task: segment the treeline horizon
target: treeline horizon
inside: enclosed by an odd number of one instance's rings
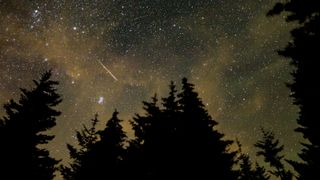
[[[186,77],[182,79],[180,91],[176,90],[176,85],[171,81],[169,88],[169,93],[167,97],[158,98],[156,94],[152,97],[150,102],[142,101],[145,114],[135,114],[130,123],[135,136],[129,139],[121,126],[122,120],[118,118],[119,111],[115,110],[103,129],[99,130],[95,127],[99,121],[98,114],[94,115],[89,126],[83,124],[82,129],[76,131],[77,146],[65,143],[69,152],[70,162],[66,165],[61,163],[62,159],[56,159],[50,156],[49,150],[40,145],[48,144],[54,137],[45,132],[55,126],[56,119],[62,113],[54,109],[62,101],[61,96],[57,92],[58,81],[51,80],[52,71],[46,71],[39,80],[34,80],[35,87],[30,90],[21,89],[22,93],[18,102],[12,100],[4,105],[7,115],[0,120],[0,143],[4,148],[0,150],[2,175],[16,180],[27,174],[11,174],[12,170],[29,167],[28,161],[34,162],[32,169],[26,171],[32,179],[53,179],[58,171],[65,180],[78,179],[126,179],[130,178],[155,179],[173,178],[178,179],[193,177],[199,179],[209,179],[213,178],[224,179],[269,179],[273,176],[291,180],[294,174],[285,168],[284,159],[282,155],[283,147],[271,131],[262,130],[263,137],[254,146],[258,149],[257,156],[262,156],[269,167],[264,167],[253,161],[246,153],[242,152],[240,141],[225,140],[223,133],[219,132],[215,128],[218,123],[209,115],[193,84],[189,83]],[[21,152],[20,147],[26,145],[31,142],[34,146],[33,151],[29,152]],[[232,144],[238,145],[236,151],[229,150]],[[19,141],[24,133],[23,142]],[[27,127],[34,131],[29,133]],[[25,122],[25,117],[31,122]],[[268,172],[267,168],[273,170]]]
[[[289,0],[283,3],[276,3],[273,9],[268,12],[267,17],[282,14],[288,23],[295,21],[298,25],[290,31],[292,39],[284,49],[278,51],[279,55],[290,59],[291,64],[295,68],[291,74],[294,81],[286,86],[292,91],[290,95],[294,100],[294,104],[300,109],[297,121],[298,127],[294,130],[303,135],[304,142],[298,142],[303,146],[301,152],[298,153],[299,161],[287,160],[282,153],[284,148],[272,131],[262,129],[262,138],[253,145],[257,148],[256,156],[261,156],[269,168],[251,160],[252,158],[242,151],[241,142],[224,139],[224,134],[215,129],[217,122],[211,116],[191,83],[184,77],[181,82],[182,86],[180,90],[176,90],[176,85],[171,82],[169,86],[169,94],[164,97],[153,96],[150,101],[143,101],[144,114],[136,114],[130,122],[136,136],[129,140],[121,125],[122,120],[117,117],[119,112],[115,110],[112,116],[101,130],[95,129],[99,119],[97,115],[92,118],[90,126],[85,126],[76,132],[78,146],[67,144],[71,161],[69,165],[62,165],[61,160],[51,157],[49,151],[44,146],[54,139],[54,135],[46,133],[56,125],[56,119],[61,113],[54,108],[62,102],[61,96],[57,91],[58,82],[51,79],[51,71],[45,72],[39,80],[34,80],[35,87],[28,89],[21,89],[21,95],[18,101],[10,100],[3,106],[7,114],[0,119],[0,179],[19,179],[50,180],[54,178],[56,172],[60,172],[65,180],[110,179],[140,179],[149,180],[172,179],[197,179],[204,180],[208,179],[227,180],[266,180],[272,178],[277,178],[283,180],[315,180],[320,179],[320,125],[318,116],[320,97],[319,45],[320,39],[320,10],[317,0],[304,1],[300,0]],[[231,144],[236,144],[238,148],[234,151],[229,150]],[[286,162],[292,166],[293,170],[287,169]]]

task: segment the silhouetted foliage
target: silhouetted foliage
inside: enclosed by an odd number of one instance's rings
[[[291,33],[293,40],[288,43],[287,47],[283,50],[279,51],[280,55],[291,58],[291,63],[297,68],[292,74],[294,79],[293,83],[288,85],[293,93],[290,95],[296,99],[294,103],[300,107],[299,117],[297,121],[300,126],[295,130],[302,133],[304,138],[309,142],[305,143],[302,143],[304,147],[299,156],[303,161],[302,163],[293,161],[290,162],[298,173],[298,179],[308,180],[309,179],[320,179],[320,175],[318,172],[320,169],[320,132],[319,134],[320,125],[319,120],[315,117],[318,117],[318,104],[320,101],[320,90],[319,81],[320,73],[319,69],[320,61],[319,47],[320,37],[320,8],[318,0],[309,0],[305,1],[301,0],[290,0],[285,3],[277,3],[273,9],[268,12],[268,15],[276,15],[285,12],[286,20],[289,22],[298,22],[299,26],[293,29]]]
[[[94,171],[89,174],[88,179],[108,179],[106,178],[115,179],[121,179],[123,172],[122,167],[122,162],[124,154],[124,145],[126,138],[125,134],[120,123],[123,121],[118,118],[119,113],[115,110],[110,120],[109,119],[104,130],[98,132],[100,139],[93,148],[92,155],[88,156],[90,157],[89,161],[89,165],[91,165],[89,173],[92,169]]]
[[[60,115],[60,112],[54,109],[61,101],[60,95],[56,91],[55,87],[59,82],[50,80],[51,71],[44,73],[39,81],[34,80],[35,87],[31,90],[21,89],[22,93],[18,102],[11,100],[6,104],[4,106],[7,115],[0,120],[0,160],[1,168],[0,179],[6,178],[9,179],[23,179],[46,180],[53,179],[58,161],[49,156],[49,151],[39,145],[44,145],[51,141],[54,137],[53,135],[49,135],[45,132],[56,125],[56,117]]]
[[[275,138],[274,133],[270,131],[266,131],[263,128],[262,131],[263,136],[261,141],[260,139],[255,145],[255,147],[259,148],[259,151],[257,152],[257,156],[263,156],[265,162],[269,163],[271,167],[275,168],[275,170],[270,172],[277,177],[279,177],[283,180],[290,180],[294,177],[290,171],[286,170],[282,161],[284,157],[285,156],[279,154],[282,153],[284,146],[279,144],[279,140]]]
[[[233,142],[222,140],[224,135],[213,129],[217,122],[213,120],[205,109],[205,107],[194,90],[194,85],[189,83],[185,77],[182,82],[182,91],[176,96],[175,84],[171,83],[169,96],[162,99],[163,108],[160,108],[156,96],[152,98],[152,102],[143,102],[144,106],[143,108],[146,112],[144,116],[137,115],[132,122],[133,128],[135,131],[136,139],[130,143],[131,152],[139,151],[140,160],[136,159],[139,164],[138,172],[136,176],[143,179],[153,179],[174,178],[183,179],[192,177],[199,179],[210,179],[213,177],[220,179],[235,179],[236,174],[232,169],[234,162],[235,153],[228,152],[228,146]],[[133,155],[129,152],[129,159],[132,159]]]
[[[119,112],[115,111],[114,112],[111,118],[107,123],[105,129],[100,131],[96,131],[95,126],[97,122],[97,117],[92,120],[92,124],[90,129],[88,129],[84,126],[83,130],[77,132],[78,142],[80,146],[79,150],[69,145],[69,149],[70,157],[74,160],[70,167],[62,167],[62,173],[65,179],[83,180],[90,179],[121,179],[122,175],[124,174],[123,169],[124,145],[125,140],[126,136],[122,129],[122,126],[120,125],[121,121],[117,116]]]
[[[248,155],[243,153],[241,148],[242,146],[239,141],[237,141],[238,149],[238,156],[237,161],[239,165],[239,171],[238,178],[236,179],[243,180],[266,180],[270,179],[270,176],[265,172],[267,171],[256,162],[254,168],[253,166]]]
[[[256,177],[253,179],[258,180],[269,180],[270,178],[270,176],[266,173],[266,169],[265,168],[261,166],[256,162],[254,172],[254,176],[252,177]]]
[[[172,174],[172,178],[181,178],[182,170],[176,167],[180,167],[181,159],[185,158],[181,154],[183,151],[183,147],[181,143],[183,138],[183,134],[181,130],[181,126],[183,125],[182,114],[179,103],[178,103],[176,86],[172,81],[169,86],[169,93],[168,97],[162,98],[162,103],[163,107],[162,112],[162,120],[164,129],[163,130],[163,140],[168,148],[166,150],[166,161],[162,164],[166,164],[166,170],[168,174]]]
[[[96,114],[94,118],[95,119],[91,119],[91,125],[89,129],[87,126],[83,125],[83,127],[80,131],[76,131],[76,136],[79,148],[77,148],[69,144],[67,144],[67,148],[68,148],[71,161],[68,166],[64,166],[64,165],[60,166],[60,171],[63,176],[65,180],[71,180],[75,179],[81,168],[81,166],[86,157],[86,153],[92,149],[93,145],[97,142],[98,138],[96,127],[97,124],[99,120],[98,119],[98,115]]]
[[[181,127],[183,151],[184,157],[182,164],[187,173],[187,175],[197,177],[200,179],[207,179],[214,174],[213,176],[218,179],[235,179],[235,173],[231,169],[234,164],[235,152],[228,152],[228,146],[232,144],[232,141],[222,139],[224,135],[213,128],[218,124],[210,115],[209,115],[197,93],[194,89],[194,85],[188,82],[186,78],[182,78],[182,92],[178,94],[179,99],[178,100],[182,112],[180,125]]]
[[[136,114],[131,123],[133,127],[135,134],[136,138],[130,142],[129,155],[129,159],[134,160],[133,166],[138,165],[136,172],[136,177],[144,179],[153,179],[160,178],[158,172],[162,170],[159,169],[160,161],[165,159],[163,149],[168,147],[163,144],[162,137],[165,133],[161,131],[170,127],[165,127],[161,118],[161,111],[158,105],[158,100],[156,95],[152,98],[152,102],[143,102],[143,108],[147,113],[143,116]],[[138,159],[133,159],[132,156],[140,157]],[[137,154],[132,154],[133,151]]]

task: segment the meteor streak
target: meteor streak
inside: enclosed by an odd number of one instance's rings
[[[107,72],[115,81],[119,81],[118,80],[106,66],[99,60],[97,60],[97,61]]]

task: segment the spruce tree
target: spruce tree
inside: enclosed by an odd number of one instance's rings
[[[162,107],[160,108],[156,96],[152,98],[152,102],[143,102],[144,115],[136,115],[132,122],[136,137],[130,144],[130,148],[133,153],[129,153],[129,159],[135,157],[140,157],[135,160],[135,175],[141,179],[191,179],[210,179],[215,177],[219,179],[236,179],[236,174],[232,169],[235,153],[228,153],[228,146],[233,142],[222,140],[223,135],[212,128],[218,123],[210,117],[198,95],[193,89],[193,85],[189,83],[184,78],[182,92],[177,95],[175,86],[171,81],[169,96],[162,99]]]
[[[267,176],[266,170],[262,167],[256,162],[255,165],[255,167],[253,167],[252,163],[249,157],[249,155],[243,153],[241,148],[242,146],[238,140],[237,139],[238,151],[238,156],[237,161],[239,165],[239,171],[238,178],[236,179],[243,180],[267,180],[271,177],[268,175]]]
[[[253,179],[258,180],[269,180],[270,178],[270,176],[266,173],[266,169],[265,168],[261,166],[256,162],[255,166],[254,173],[253,177],[256,177]]]
[[[162,112],[158,105],[158,99],[156,95],[155,95],[150,102],[143,101],[143,108],[145,111],[145,115],[141,115],[137,114],[136,115],[131,122],[133,129],[135,133],[135,139],[130,142],[129,153],[129,160],[136,168],[134,173],[136,177],[144,179],[156,179],[160,177],[159,170],[159,160],[163,157],[161,153],[162,148],[161,146],[162,142],[161,142],[163,130],[164,127],[161,121],[162,120]]]
[[[282,163],[284,156],[282,155],[281,154],[283,150],[284,146],[280,144],[279,140],[275,138],[274,134],[273,132],[262,129],[262,133],[263,135],[262,140],[259,140],[255,145],[255,147],[259,148],[259,151],[257,152],[257,156],[263,156],[265,162],[270,164],[270,167],[276,169],[270,172],[275,176],[278,177],[283,180],[290,180],[293,178],[293,174],[289,171],[285,169],[284,164]]]
[[[173,151],[177,149],[172,147],[176,145],[177,145],[178,138],[179,126],[182,122],[181,121],[181,110],[178,101],[177,96],[177,92],[175,84],[172,81],[169,86],[169,96],[164,98],[162,98],[162,103],[163,107],[162,112],[162,117],[163,131],[166,130],[163,134],[165,141],[171,145],[169,145]]]
[[[236,174],[232,169],[234,164],[235,152],[228,152],[228,146],[232,144],[232,141],[227,140],[223,140],[224,135],[213,128],[218,124],[209,114],[194,88],[194,85],[188,82],[186,78],[183,78],[182,83],[182,92],[178,94],[179,100],[178,100],[181,111],[181,118],[179,130],[181,134],[182,139],[181,139],[183,148],[181,154],[183,156],[181,164],[185,172],[186,177],[192,177],[200,179],[210,179],[214,177],[218,179],[235,179]]]
[[[124,170],[122,169],[124,154],[124,144],[126,136],[122,129],[121,121],[118,117],[118,112],[115,110],[110,120],[106,123],[106,127],[102,130],[93,133],[93,139],[89,138],[88,145],[91,145],[84,152],[81,156],[79,165],[77,168],[77,172],[73,176],[73,180],[96,179],[123,179]],[[95,139],[97,135],[97,140]]]
[[[67,144],[67,149],[68,147],[71,162],[67,166],[63,165],[60,166],[60,171],[62,175],[65,180],[73,180],[77,178],[77,175],[81,172],[79,172],[84,161],[86,156],[86,154],[90,152],[93,146],[97,141],[98,140],[98,136],[96,128],[96,126],[99,120],[98,121],[98,116],[97,113],[93,119],[91,119],[91,123],[89,128],[85,125],[83,125],[83,127],[80,131],[76,131],[76,135],[78,148],[69,144]]]
[[[56,166],[59,161],[51,157],[48,150],[42,147],[54,138],[54,135],[50,135],[46,132],[56,125],[56,117],[60,115],[61,113],[53,108],[56,106],[62,101],[55,87],[59,82],[51,80],[51,71],[50,71],[43,74],[39,81],[34,80],[35,87],[31,90],[21,89],[22,93],[18,102],[11,100],[6,104],[4,106],[6,114],[0,121],[0,146],[0,158],[1,170],[0,179],[6,178],[13,179],[23,179],[46,180],[53,179]]]
[[[320,35],[320,8],[318,0],[289,0],[284,3],[277,3],[272,10],[268,12],[268,16],[277,15],[284,12],[287,22],[297,22],[298,26],[291,31],[291,35],[293,40],[289,42],[285,49],[279,51],[280,56],[291,58],[291,64],[296,68],[292,73],[294,82],[288,85],[291,90],[292,94],[291,96],[295,99],[294,103],[300,108],[299,116],[297,122],[299,126],[295,131],[302,133],[304,138],[306,139],[306,142],[302,143],[303,147],[302,151],[299,155],[303,162],[290,161],[294,168],[298,173],[298,179],[305,180],[320,179],[320,175],[318,172],[320,169],[320,135],[319,131],[320,127],[318,116],[318,104],[320,101],[320,90],[319,81],[320,73],[319,69],[320,61],[319,63],[320,55],[319,51]]]
[[[106,128],[98,132],[101,140],[97,143],[93,152],[97,154],[94,156],[98,158],[96,160],[98,166],[96,167],[99,171],[95,179],[107,178],[112,179],[122,179],[123,175],[123,163],[125,150],[124,147],[126,139],[127,138],[125,132],[124,132],[121,124],[122,120],[118,118],[119,111],[115,110],[112,115],[111,119],[106,123]]]
[[[165,112],[170,113],[172,117],[178,110],[179,112],[179,105],[177,99],[177,92],[176,87],[173,81],[171,81],[169,87],[169,96],[164,98],[162,98],[162,102],[164,109]]]
[[[181,119],[181,110],[178,101],[177,96],[177,92],[176,87],[173,81],[171,81],[169,87],[169,95],[162,99],[163,110],[162,111],[162,121],[164,124],[162,132],[163,141],[167,142],[163,145],[169,148],[163,149],[163,153],[166,158],[162,158],[163,167],[166,167],[165,170],[168,175],[165,176],[167,177],[179,179],[184,172],[179,169],[180,164],[182,161],[181,150],[182,152],[182,136],[180,125],[182,124]]]

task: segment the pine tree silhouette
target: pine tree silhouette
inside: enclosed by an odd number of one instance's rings
[[[212,128],[218,123],[210,117],[198,95],[194,90],[193,85],[187,82],[187,79],[183,79],[183,87],[182,92],[176,95],[175,85],[171,82],[169,96],[162,99],[163,108],[159,108],[157,97],[153,97],[151,102],[143,102],[143,108],[146,113],[142,116],[137,114],[132,122],[133,128],[135,131],[136,139],[130,143],[131,152],[139,152],[139,156],[129,155],[129,157],[142,157],[135,160],[140,162],[136,176],[142,179],[188,179],[192,178],[201,179],[210,179],[214,177],[221,179],[235,179],[236,174],[232,169],[235,153],[229,153],[227,147],[233,142],[222,140],[223,135]]]
[[[166,177],[169,177],[173,179],[180,179],[184,173],[182,168],[176,168],[181,166],[182,159],[185,158],[181,154],[183,151],[182,141],[183,137],[181,132],[181,127],[178,127],[183,123],[181,117],[181,111],[180,106],[178,102],[177,96],[177,92],[175,84],[171,80],[169,87],[169,93],[168,97],[162,98],[162,103],[163,107],[162,114],[164,124],[163,135],[163,139],[166,144],[162,144],[170,148],[165,149],[164,152],[166,158],[163,162],[165,169],[167,173]]]
[[[269,11],[267,15],[271,16],[286,12],[285,16],[288,22],[298,22],[299,26],[295,28],[290,32],[293,39],[284,50],[279,51],[280,55],[291,58],[291,63],[297,68],[292,74],[294,81],[293,83],[288,85],[292,92],[291,96],[295,98],[295,104],[299,106],[300,110],[297,122],[300,126],[295,131],[302,133],[307,142],[302,144],[304,147],[302,151],[299,155],[303,162],[290,161],[294,168],[298,173],[298,179],[304,180],[315,179],[320,179],[320,175],[318,172],[320,169],[320,132],[319,134],[320,125],[319,121],[316,117],[318,116],[318,104],[320,101],[320,89],[319,82],[320,72],[318,68],[320,64],[319,44],[320,40],[320,13],[319,2],[316,0],[309,0],[305,1],[299,0],[290,0],[285,3],[277,3],[272,10]]]
[[[242,146],[238,140],[236,142],[238,146],[238,156],[237,160],[239,165],[239,174],[237,179],[242,180],[266,180],[270,179],[270,176],[265,172],[267,171],[256,162],[254,168],[253,166],[248,155],[243,153],[242,150]]]
[[[270,176],[266,173],[266,169],[265,168],[261,166],[256,162],[255,167],[254,173],[253,177],[256,177],[253,179],[258,180],[269,180],[270,178]]]
[[[97,129],[96,131],[96,126],[99,121],[98,118],[98,117],[97,113],[93,119],[91,119],[90,129],[87,126],[83,125],[83,127],[80,131],[76,131],[76,136],[78,143],[79,148],[75,148],[77,147],[67,144],[67,148],[68,148],[71,161],[68,166],[62,165],[60,167],[60,171],[63,176],[64,180],[72,180],[76,179],[78,174],[81,169],[82,164],[86,158],[86,154],[92,149],[93,145],[97,142],[98,138]]]
[[[213,128],[218,124],[210,115],[209,115],[204,105],[198,96],[198,93],[194,91],[194,85],[188,82],[186,78],[183,78],[182,83],[182,92],[178,94],[179,100],[178,99],[179,105],[182,111],[180,130],[182,134],[183,153],[182,166],[184,167],[187,177],[193,177],[199,179],[211,179],[211,177],[215,177],[217,179],[235,179],[236,173],[232,171],[232,167],[234,164],[235,152],[228,152],[228,146],[232,144],[232,141],[222,139],[224,135]]]
[[[92,124],[90,129],[84,128],[81,132],[77,132],[78,142],[80,146],[80,151],[69,145],[69,152],[73,162],[70,167],[62,167],[61,169],[65,179],[83,180],[92,179],[123,179],[124,175],[123,163],[124,151],[124,144],[126,137],[125,133],[124,133],[120,124],[122,120],[118,119],[118,112],[115,110],[110,120],[106,124],[106,128],[100,131],[96,131],[95,127],[97,122],[97,117],[92,120]]]
[[[262,133],[263,135],[262,140],[259,140],[255,145],[255,147],[259,148],[259,151],[257,152],[257,156],[263,156],[265,162],[269,163],[271,167],[275,168],[275,170],[270,173],[274,175],[278,177],[283,180],[292,180],[293,176],[291,172],[285,169],[284,165],[282,162],[284,156],[279,154],[282,153],[284,146],[279,144],[279,140],[275,138],[274,134],[273,132],[262,129]]]
[[[173,114],[170,116],[172,116],[177,112],[179,111],[179,105],[177,100],[177,96],[176,94],[177,92],[176,87],[173,81],[171,81],[169,86],[170,92],[169,91],[169,96],[165,98],[162,98],[163,105],[165,109],[164,110],[165,112]]]
[[[162,147],[160,147],[162,131],[164,127],[161,123],[161,111],[158,105],[158,99],[155,94],[151,102],[143,102],[143,108],[147,114],[143,115],[136,114],[131,122],[136,138],[130,142],[129,155],[129,159],[131,159],[138,168],[135,171],[136,176],[143,179],[155,179],[159,178],[159,168],[158,168],[160,156],[163,157],[161,153]],[[133,160],[133,156],[140,157]]]
[[[110,120],[109,119],[104,130],[97,132],[100,136],[101,140],[97,143],[95,148],[93,152],[97,158],[95,162],[99,162],[97,167],[96,167],[99,171],[94,179],[100,179],[104,178],[115,179],[122,179],[124,171],[123,166],[124,152],[125,154],[124,144],[127,138],[124,132],[120,123],[123,121],[118,118],[119,111],[115,110]]]
[[[53,179],[56,166],[59,161],[49,156],[49,151],[41,146],[50,142],[54,137],[53,135],[49,135],[45,132],[56,125],[56,118],[61,113],[53,108],[62,101],[59,94],[56,91],[55,87],[59,82],[50,80],[51,74],[51,70],[42,75],[39,81],[34,80],[35,87],[31,90],[21,89],[22,93],[18,103],[11,99],[4,107],[7,115],[0,120],[0,142],[1,146],[0,151],[0,171],[1,169],[0,179],[23,179],[46,180]]]

